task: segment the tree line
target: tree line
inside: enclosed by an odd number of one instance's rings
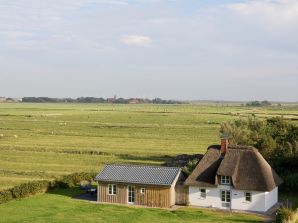
[[[159,98],[152,99],[142,98],[127,98],[129,99],[123,98],[107,98],[99,97],[101,98],[93,97],[89,97],[69,98],[60,98],[40,97],[24,97],[23,99],[22,97],[22,102],[27,103],[104,103],[125,104],[186,104],[187,102],[175,100],[167,100]]]

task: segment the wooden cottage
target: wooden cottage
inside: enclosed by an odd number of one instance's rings
[[[175,205],[176,194],[175,191],[175,186],[181,173],[180,168],[172,167],[148,166],[127,165],[115,164],[110,164],[105,166],[97,176],[96,181],[98,182],[97,201],[100,202],[142,205],[152,207],[158,207],[167,208]]]

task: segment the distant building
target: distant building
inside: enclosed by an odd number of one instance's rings
[[[129,104],[138,104],[139,102],[139,100],[137,99],[130,99],[129,102]]]
[[[0,97],[0,104],[2,102],[6,102],[6,98],[4,97]]]
[[[107,98],[107,102],[110,103],[112,103],[116,101],[117,100],[117,96],[115,94],[113,98]]]

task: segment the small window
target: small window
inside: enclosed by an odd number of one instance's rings
[[[108,187],[108,194],[111,195],[116,195],[117,190],[116,185],[117,184],[109,184]]]
[[[141,194],[145,194],[145,190],[146,192],[145,188],[141,188],[140,192]]]
[[[226,185],[230,185],[230,176],[221,176],[221,184]]]
[[[251,202],[252,198],[252,196],[250,192],[245,192],[245,201],[250,202]]]
[[[200,189],[200,197],[205,199],[206,197],[206,189]]]

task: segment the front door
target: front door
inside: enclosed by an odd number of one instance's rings
[[[227,208],[227,209],[231,207],[231,191],[229,190],[221,190],[221,194],[222,208]]]
[[[135,187],[130,185],[128,187],[128,203],[133,204],[134,204],[135,200]]]

